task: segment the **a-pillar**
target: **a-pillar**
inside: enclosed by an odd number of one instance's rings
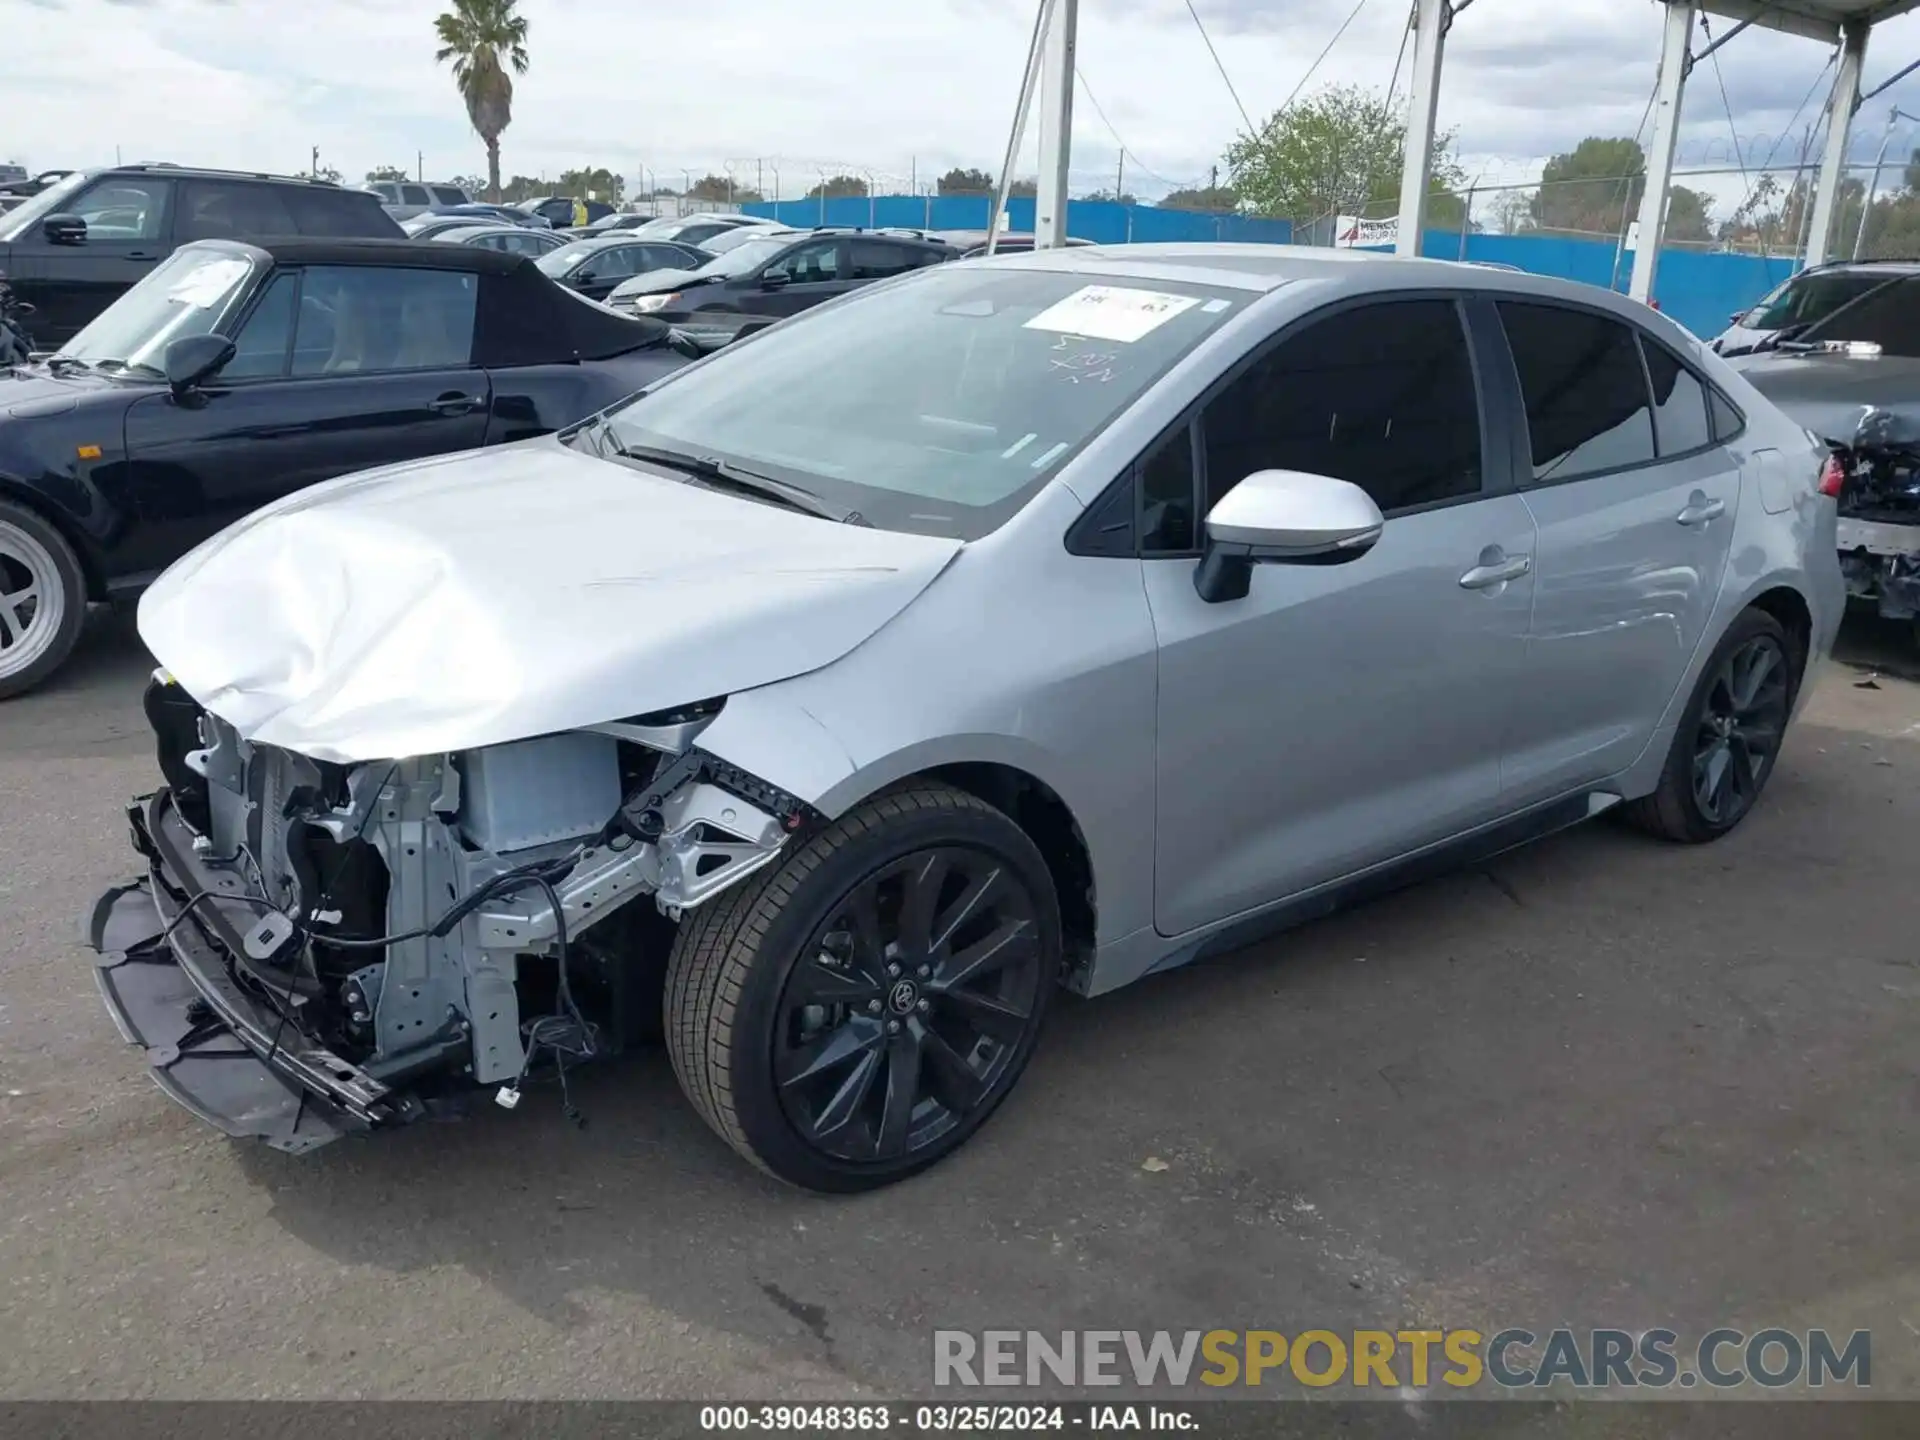
[[[1829,105],[1827,134],[1815,188],[1805,266],[1810,267],[1824,263],[1828,253],[1837,197],[1844,172],[1852,119],[1860,104],[1860,85],[1870,26],[1866,21],[1851,21],[1844,27],[1841,55]]]

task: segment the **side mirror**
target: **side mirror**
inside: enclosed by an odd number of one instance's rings
[[[58,245],[83,245],[87,238],[87,221],[76,215],[61,213],[45,216],[41,223],[42,233],[48,243]]]
[[[170,342],[164,353],[163,368],[167,382],[176,398],[184,396],[216,373],[232,359],[236,350],[234,340],[210,333],[179,338]]]
[[[576,271],[570,278],[570,282],[576,286],[594,283],[595,275],[591,269],[582,269]]]
[[[1212,604],[1247,596],[1253,564],[1259,563],[1332,564],[1354,560],[1375,546],[1383,531],[1384,519],[1374,500],[1355,484],[1322,475],[1294,471],[1266,470],[1249,475],[1223,497],[1206,518],[1206,546],[1193,580],[1202,599]]]
[[[784,272],[776,272],[762,275],[759,282],[761,288],[770,290],[782,288],[792,283],[790,275]]]

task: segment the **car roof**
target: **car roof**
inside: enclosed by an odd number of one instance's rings
[[[95,167],[85,172],[90,179],[104,175],[131,174],[158,174],[173,177],[231,179],[318,186],[334,189],[358,190],[363,187],[343,185],[339,182],[320,178],[261,172],[248,172],[218,168],[180,165],[170,162],[142,162],[138,163]]]
[[[248,241],[224,240],[197,240],[180,249],[221,248],[244,253],[262,253],[279,265],[360,266],[403,265],[408,267],[466,271],[481,274],[505,274],[534,265],[530,257],[473,247],[449,245],[438,240],[411,238],[347,239],[271,238]]]
[[[1865,258],[1832,262],[1803,271],[1796,277],[1856,271],[1884,271],[1900,274],[1920,274],[1920,259],[1906,257],[1890,258],[1883,259]]]
[[[554,233],[533,230],[507,222],[498,222],[456,226],[438,230],[432,238],[437,242],[498,234],[517,235],[533,234],[537,235]]]

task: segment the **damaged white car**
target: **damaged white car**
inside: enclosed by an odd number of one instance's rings
[[[162,667],[146,697],[166,785],[129,808],[146,875],[101,897],[89,924],[107,1005],[170,1095],[222,1129],[294,1151],[540,1083],[563,1098],[569,1068],[663,1034],[685,1093],[721,1138],[772,1174],[815,1189],[858,1190],[907,1176],[962,1144],[1016,1083],[1058,986],[1093,995],[1615,806],[1671,839],[1710,841],[1742,821],[1769,777],[1808,665],[1830,645],[1843,601],[1818,447],[1727,368],[1654,313],[1589,288],[1479,268],[1261,246],[1088,248],[937,267],[868,288],[694,365],[561,436],[352,476],[291,496],[199,547],[145,594],[139,630]]]

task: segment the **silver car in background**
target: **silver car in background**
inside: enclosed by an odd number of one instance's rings
[[[663,1032],[684,1091],[718,1136],[774,1176],[826,1191],[894,1182],[961,1145],[1016,1084],[1058,985],[1093,996],[1616,807],[1657,836],[1710,842],[1750,813],[1843,605],[1821,450],[1726,365],[1658,314],[1597,289],[1481,267],[1289,248],[1212,244],[1086,248],[946,264],[868,287],[694,364],[564,435],[352,476],[290,497],[201,546],[146,592],[139,629],[163,667],[147,697],[168,786],[128,812],[148,874],[103,898],[92,919],[106,1001],[174,1097],[226,1129],[294,1150],[427,1114],[474,1086],[513,1106],[525,1080]]]

